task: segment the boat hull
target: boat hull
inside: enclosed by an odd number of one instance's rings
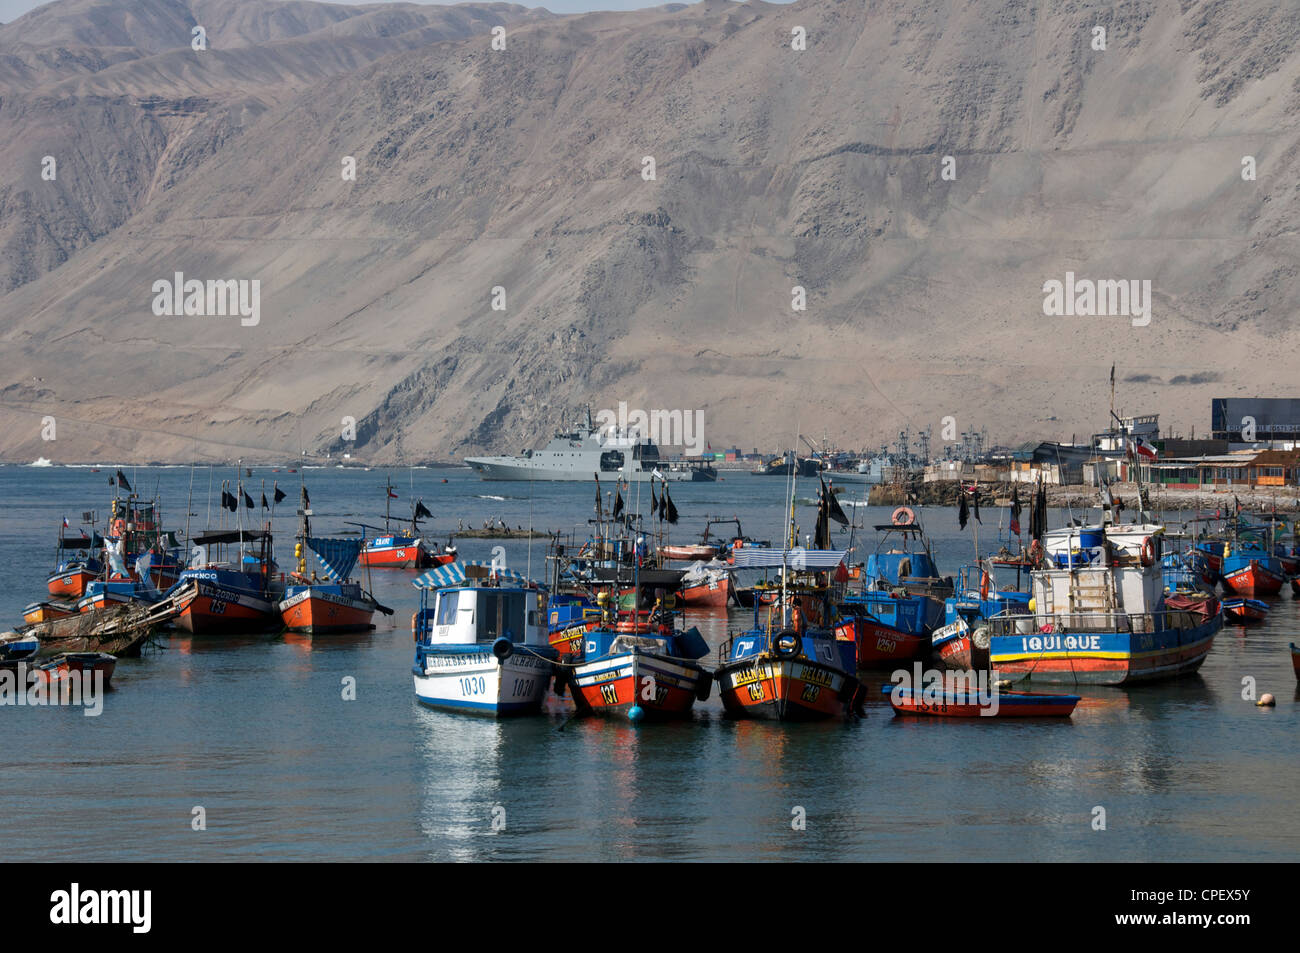
[[[1283,574],[1263,565],[1258,560],[1252,560],[1246,565],[1236,569],[1226,568],[1222,575],[1222,580],[1225,588],[1241,596],[1252,597],[1259,595],[1273,595],[1279,593],[1286,580]]]
[[[697,665],[676,661],[650,651],[632,649],[581,662],[574,667],[569,684],[575,705],[581,714],[635,717],[634,708],[647,719],[658,720],[689,717],[697,697],[708,688],[710,675]]]
[[[77,604],[60,601],[44,601],[31,604],[24,609],[23,616],[26,624],[35,624],[72,615],[78,611]]]
[[[861,694],[861,686],[856,677],[833,666],[805,658],[780,658],[768,655],[727,662],[719,667],[715,675],[724,709],[730,716],[785,721],[812,721],[851,715]]]
[[[83,596],[89,583],[98,578],[98,574],[87,568],[75,568],[54,573],[47,579],[47,589],[50,596],[61,599],[71,599],[75,601]]]
[[[889,692],[891,706],[897,716],[918,716],[960,718],[1057,717],[1070,717],[1079,701],[1079,696],[1003,691],[996,692],[996,708],[990,699],[986,704],[975,692],[939,692],[935,698],[908,688],[885,686],[884,691]]]
[[[469,646],[424,646],[412,669],[416,699],[420,704],[434,708],[497,717],[538,714],[541,710],[553,670],[551,661],[529,653],[516,652],[500,663],[492,653],[490,644]]]
[[[1146,633],[1113,632],[1043,633],[995,636],[991,639],[990,658],[993,669],[1000,676],[1012,681],[1028,680],[1052,684],[1084,684],[1119,685],[1177,677],[1195,672],[1204,661],[1223,622],[1222,612],[1218,612],[1208,620],[1193,627]]]
[[[429,558],[422,541],[414,539],[382,539],[369,541],[359,556],[360,565],[372,568],[412,569],[421,567]]]
[[[375,608],[374,601],[312,587],[304,591],[291,594],[279,603],[279,610],[285,627],[291,631],[318,634],[369,630],[373,628],[372,619]]]
[[[31,672],[36,679],[52,685],[74,676],[84,678],[88,676],[93,678],[96,673],[102,674],[102,684],[105,689],[110,687],[117,660],[112,654],[97,652],[64,654],[37,666]]]
[[[1238,622],[1251,622],[1260,621],[1266,618],[1270,608],[1268,603],[1253,599],[1225,599],[1221,602],[1226,619]]]
[[[276,604],[269,599],[256,594],[196,578],[190,591],[180,598],[178,612],[172,621],[180,628],[195,635],[216,634],[233,634],[264,631],[280,627],[280,617]]]
[[[929,645],[929,637],[903,631],[861,616],[843,620],[836,628],[836,639],[854,641],[857,649],[857,663],[859,668],[889,667],[899,663],[906,663],[923,657]]]
[[[683,605],[690,607],[724,607],[728,605],[730,590],[730,582],[729,577],[725,576],[692,586],[683,586],[679,592]]]

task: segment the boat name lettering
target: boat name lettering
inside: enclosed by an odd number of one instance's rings
[[[1056,635],[1033,636],[1021,638],[1025,651],[1077,650],[1092,651],[1098,651],[1102,648],[1100,635]]]

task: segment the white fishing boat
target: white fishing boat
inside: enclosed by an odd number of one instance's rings
[[[427,572],[412,582],[421,592],[421,603],[411,622],[416,645],[412,670],[417,701],[428,706],[498,716],[539,713],[558,657],[549,642],[540,590],[522,576],[477,563],[454,563]]]

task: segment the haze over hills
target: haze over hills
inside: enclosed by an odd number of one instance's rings
[[[901,0],[702,4],[561,17],[504,4],[355,6],[223,0],[60,0],[0,28],[0,452],[8,460],[275,458],[328,449],[375,462],[407,462],[538,444],[583,405],[701,410],[712,447],[791,445],[796,429],[858,446],[954,417],[959,430],[986,426],[999,439],[1087,433],[1106,425],[1109,365],[1117,362],[1122,406],[1205,432],[1211,396],[1295,395],[1298,358],[1295,203],[1300,157],[1300,20],[1286,0]],[[238,316],[155,316],[152,285],[179,272],[188,278],[260,280],[260,322],[244,327]],[[1045,317],[1043,284],[1078,278],[1150,280],[1153,300],[1149,326],[1122,316]],[[190,49],[193,25],[205,26],[209,49]],[[41,441],[42,416],[56,417],[57,440]],[[342,418],[357,419],[355,443],[340,440]],[[807,311],[791,311],[793,286],[806,288]],[[489,48],[495,25],[507,29],[506,51]],[[57,180],[40,177],[45,155],[57,158]],[[790,49],[794,26],[806,28],[807,49]],[[341,177],[344,156],[356,157],[356,181]],[[1258,178],[1242,180],[1243,156],[1254,157]],[[1106,50],[1092,49],[1096,25],[1106,27]],[[655,157],[655,179],[643,179],[643,156]],[[493,288],[504,288],[505,311],[492,310]]]

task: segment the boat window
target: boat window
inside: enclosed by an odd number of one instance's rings
[[[455,623],[458,593],[454,591],[440,593],[438,603],[436,625],[451,625]]]

